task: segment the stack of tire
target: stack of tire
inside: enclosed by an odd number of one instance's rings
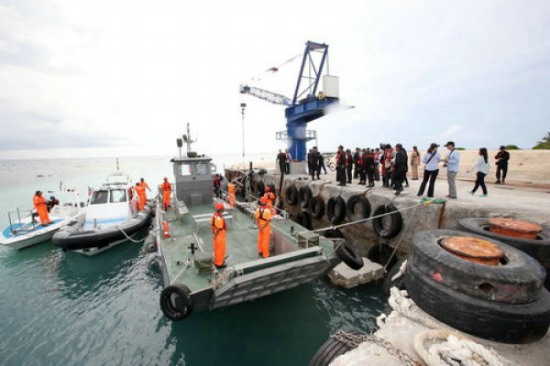
[[[489,218],[467,218],[459,220],[460,229],[476,234],[488,237],[503,242],[520,250],[526,253],[534,258],[545,268],[547,272],[550,272],[550,228],[546,227],[538,234],[536,239],[529,239],[504,235],[489,231]],[[545,287],[550,290],[550,276],[547,276],[545,282]]]
[[[457,329],[475,336],[504,343],[522,344],[532,342],[545,336],[550,325],[550,294],[544,287],[545,270],[537,261],[519,250],[496,240],[459,231],[449,230],[431,230],[416,233],[413,238],[408,259],[404,282],[410,296],[420,308],[440,321]],[[453,237],[466,237],[491,243],[504,252],[504,256],[496,266],[473,262],[458,256],[448,251],[441,246],[443,240]]]

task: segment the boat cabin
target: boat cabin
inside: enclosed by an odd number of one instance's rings
[[[216,166],[211,163],[212,158],[204,156],[198,157],[192,156],[195,155],[190,153],[188,157],[176,157],[171,160],[173,167],[176,188],[175,189],[177,201],[182,201],[189,207],[212,204],[213,200],[213,179],[212,175],[216,170]]]

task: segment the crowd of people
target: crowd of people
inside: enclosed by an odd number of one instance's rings
[[[354,152],[339,145],[335,158],[336,170],[336,179],[340,187],[350,183],[354,180],[358,180],[357,184],[375,187],[375,182],[380,181],[383,187],[394,189],[396,195],[400,195],[404,188],[409,186],[407,175],[410,174],[411,180],[419,180],[419,170],[423,164],[422,180],[416,196],[426,196],[430,198],[434,196],[435,182],[441,168],[445,168],[447,172],[448,193],[446,197],[452,199],[457,199],[456,177],[459,171],[460,161],[460,154],[453,141],[448,141],[444,146],[447,150],[443,155],[438,151],[439,145],[435,143],[431,143],[425,153],[421,153],[416,145],[409,153],[399,142],[393,148],[391,144],[382,144],[377,148],[356,148]],[[475,184],[470,193],[474,194],[480,186],[484,197],[488,194],[484,179],[489,172],[490,166],[486,148],[480,148],[478,160],[467,172],[471,171],[476,174]],[[321,170],[326,170],[323,156],[315,145],[307,154],[307,168],[312,180],[320,179]],[[495,157],[497,169],[495,184],[505,184],[510,155],[505,146],[501,146],[498,153]],[[279,168],[282,173],[288,174],[289,154],[280,150],[277,159],[279,163]]]

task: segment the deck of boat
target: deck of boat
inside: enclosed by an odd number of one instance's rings
[[[193,263],[193,259],[190,248],[191,244],[200,247],[200,251],[211,256],[213,252],[213,239],[210,227],[210,218],[213,212],[213,205],[203,205],[189,208],[190,212],[178,218],[175,208],[170,208],[164,215],[164,219],[169,222],[171,236],[165,239],[161,233],[160,245],[165,267],[165,282],[172,283],[183,283],[193,292],[209,287],[212,274],[211,270],[203,274],[199,274]],[[246,263],[261,266],[263,260],[266,264],[277,259],[292,261],[295,257],[292,252],[301,251],[295,255],[304,253],[303,249],[314,244],[311,242],[304,245],[304,239],[311,238],[318,241],[324,253],[330,256],[334,255],[332,243],[328,240],[313,234],[291,220],[277,219],[272,220],[272,239],[269,259],[261,258],[258,253],[257,244],[257,234],[258,230],[250,215],[236,208],[230,208],[226,210],[227,235],[226,262],[227,267],[238,268],[240,264]]]

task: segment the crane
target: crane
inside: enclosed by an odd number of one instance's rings
[[[329,106],[337,105],[339,101],[338,78],[328,74],[328,45],[314,42],[307,41],[294,94],[292,99],[288,98],[283,95],[248,85],[241,85],[240,92],[244,94],[248,94],[272,103],[286,106],[285,112],[287,132],[277,133],[278,139],[287,139],[290,154],[298,161],[304,161],[306,157],[306,142],[315,138],[315,134],[306,130],[307,123],[319,118],[328,113]],[[327,74],[323,76],[323,91],[318,91],[325,63],[327,67]],[[276,70],[276,67],[269,70]]]

